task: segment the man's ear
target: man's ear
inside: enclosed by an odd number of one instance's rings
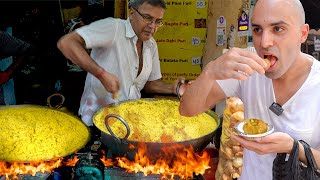
[[[308,24],[304,24],[301,29],[301,43],[304,43],[308,37],[309,32],[310,28],[309,30],[309,25]]]

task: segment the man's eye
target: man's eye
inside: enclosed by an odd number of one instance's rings
[[[153,21],[153,18],[151,17],[146,16],[145,19],[151,22]]]
[[[284,30],[284,29],[280,27],[276,27],[273,29],[277,32],[280,32]]]
[[[261,28],[253,28],[253,31],[257,33],[262,31]]]

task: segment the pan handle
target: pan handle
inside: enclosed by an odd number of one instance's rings
[[[65,97],[61,94],[57,93],[55,93],[51,95],[47,98],[47,105],[51,108],[60,109],[65,101]],[[60,102],[53,106],[52,103],[51,99],[54,97],[58,97],[60,98]]]
[[[109,125],[109,118],[112,117],[113,117],[119,120],[125,125],[127,132],[124,138],[122,139],[127,140],[128,136],[129,138],[130,132],[130,128],[127,122],[122,118],[118,115],[114,114],[108,114],[105,118],[105,123],[106,127],[112,136],[116,138],[118,141],[119,139],[119,143],[121,141],[119,137],[116,136],[112,130]]]

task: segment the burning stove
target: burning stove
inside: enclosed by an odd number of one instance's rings
[[[150,180],[158,180],[162,178],[162,175],[154,174],[145,176],[142,172],[134,173],[128,173],[125,169],[114,166],[104,166],[101,160],[100,161],[101,156],[96,152],[99,152],[99,149],[102,145],[102,149],[106,149],[103,144],[99,141],[95,141],[91,147],[89,152],[85,153],[78,153],[78,156],[80,156],[79,160],[74,168],[74,179],[85,180],[90,179],[113,180],[135,180],[139,179]],[[194,176],[194,180],[201,180],[205,178],[201,175]],[[175,180],[181,179],[180,177],[176,176],[172,178]],[[110,156],[112,153],[108,151],[107,154]],[[112,158],[111,156],[107,158]]]
[[[155,180],[162,179],[163,176],[159,174],[150,174],[146,176],[142,172],[134,173],[128,173],[125,169],[115,166],[107,166],[102,162],[101,158],[105,154],[101,154],[101,150],[106,150],[107,148],[102,144],[100,140],[100,136],[92,136],[92,140],[82,149],[81,149],[76,153],[68,156],[64,159],[72,159],[77,156],[78,160],[74,166],[67,166],[63,165],[58,168],[54,169],[54,171],[50,173],[46,173],[36,172],[35,176],[29,175],[20,175],[15,179],[24,180],[68,180],[72,179],[81,180],[88,180],[92,179],[101,180],[134,180],[138,179],[151,180]],[[205,177],[201,175],[194,175],[192,179],[199,180],[205,180]],[[178,175],[173,177],[168,177],[168,179],[173,178],[174,180],[181,179]],[[109,160],[110,156],[112,153],[108,151],[106,153]],[[6,180],[6,176],[0,176],[0,180]]]

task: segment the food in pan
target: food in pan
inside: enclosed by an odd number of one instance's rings
[[[126,120],[130,128],[131,132],[130,136],[127,138],[130,140],[148,142],[175,142],[193,139],[206,135],[212,132],[217,128],[217,124],[214,118],[205,113],[199,115],[194,117],[185,117],[180,115],[178,110],[179,102],[170,100],[160,100],[150,101],[142,99],[141,100],[125,102],[116,107],[105,107],[105,109],[99,111],[94,117],[94,124],[101,130],[106,133],[110,134],[105,125],[105,118],[107,114],[115,114]],[[115,135],[122,139],[126,134],[126,128],[120,121],[114,118],[110,118],[110,126]]]
[[[268,125],[263,121],[259,119],[253,118],[252,118],[248,120],[244,123],[243,127],[243,131],[247,134],[260,134],[264,133],[268,131]]]
[[[39,106],[26,106],[22,105],[20,106],[14,106],[9,108],[5,107],[0,109],[0,161],[13,162],[24,162],[44,160],[50,160],[54,158],[65,156],[72,153],[85,145],[89,137],[89,132],[86,126],[78,118],[60,111]]]

